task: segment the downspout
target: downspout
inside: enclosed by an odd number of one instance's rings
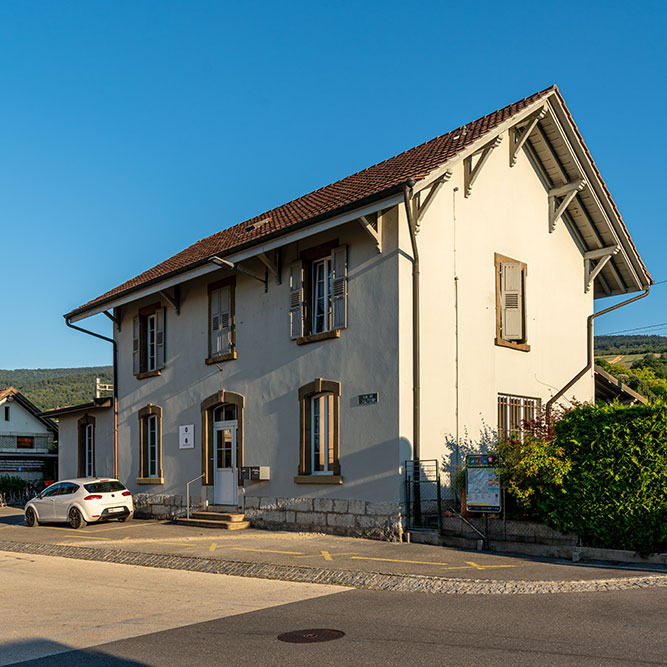
[[[413,370],[413,459],[420,460],[420,333],[419,276],[420,272],[419,255],[416,238],[414,214],[411,202],[413,193],[412,189],[416,182],[411,178],[403,187],[404,201],[413,253],[412,276],[413,297],[412,302]]]
[[[650,289],[650,284],[641,295],[639,295],[591,315],[587,318],[587,365],[549,400],[546,405],[546,413],[548,417],[551,412],[552,405],[586,374],[590,371],[593,366],[594,360],[594,321],[596,318],[648,296]]]
[[[117,342],[116,340],[82,328],[71,323],[70,317],[65,316],[66,325],[71,328],[97,338],[111,343],[113,347],[113,399],[114,421],[114,478],[118,479],[118,367]]]

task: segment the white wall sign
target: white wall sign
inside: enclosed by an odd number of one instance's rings
[[[183,425],[179,426],[179,449],[190,449],[194,448],[194,423],[189,425]]]

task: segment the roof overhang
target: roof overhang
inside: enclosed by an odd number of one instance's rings
[[[614,255],[605,260],[594,281],[594,298],[622,295],[647,289],[654,282],[644,265],[614,202],[558,90],[555,90],[505,121],[432,172],[414,187],[415,192],[429,188],[454,166],[472,156],[502,133],[524,124],[538,114],[538,122],[530,125],[531,129],[522,146],[538,173],[547,193],[571,183],[583,183],[564,210],[563,219],[583,256],[591,252],[619,246]]]
[[[112,398],[101,398],[89,403],[81,404],[45,411],[41,413],[42,416],[50,418],[58,418],[65,415],[104,409],[109,409],[112,405]]]
[[[632,404],[638,402],[646,404],[648,402],[646,398],[632,389],[621,381],[598,366],[594,366],[595,382],[595,392],[596,400],[602,400],[606,402],[611,402],[616,399],[625,404]]]

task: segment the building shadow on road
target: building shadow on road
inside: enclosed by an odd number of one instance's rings
[[[19,664],[23,667],[61,667],[65,665],[73,667],[148,667],[147,663],[139,662],[114,656],[92,648],[76,649],[61,643],[45,639],[34,639],[0,644],[0,667]]]

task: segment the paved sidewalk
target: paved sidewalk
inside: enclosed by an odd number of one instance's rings
[[[463,593],[524,593],[604,590],[643,586],[667,586],[667,573],[660,567],[598,563],[580,563],[493,554],[420,544],[401,544],[309,533],[277,532],[260,530],[228,531],[175,525],[167,522],[137,520],[126,523],[109,522],[74,531],[62,523],[29,528],[24,524],[22,511],[11,508],[0,508],[0,550],[180,569],[309,582],[340,584],[352,587]]]

